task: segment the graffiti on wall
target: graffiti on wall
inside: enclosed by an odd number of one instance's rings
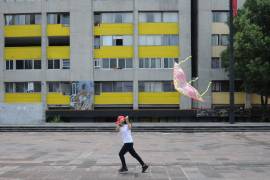
[[[94,92],[94,85],[93,81],[77,81],[72,83],[72,90],[71,101],[71,105],[74,109],[79,110],[88,110],[92,109]]]

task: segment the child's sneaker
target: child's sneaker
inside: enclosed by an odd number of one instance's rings
[[[147,170],[149,166],[145,164],[142,166],[142,173],[143,173]]]
[[[118,169],[119,173],[124,173],[128,171],[129,170],[125,167],[126,168],[123,167],[119,169],[119,171]]]

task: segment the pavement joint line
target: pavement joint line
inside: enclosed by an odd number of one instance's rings
[[[166,167],[175,166],[213,166],[217,167],[222,166],[235,166],[256,167],[266,167],[270,166],[270,162],[268,163],[171,163],[167,164],[153,163],[154,164],[148,163],[153,167],[158,166],[162,166]],[[34,163],[8,163],[0,162],[0,165],[22,165],[41,166],[78,166],[82,167],[83,166],[80,164],[60,164]],[[89,167],[100,167],[104,166],[111,167],[118,166],[122,165],[119,163],[103,164],[99,163],[101,164],[89,164]],[[127,165],[130,166],[138,166],[140,165],[131,163]],[[82,165],[85,166],[88,164],[86,164]]]

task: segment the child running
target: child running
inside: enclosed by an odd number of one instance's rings
[[[119,153],[120,161],[121,159],[122,166],[119,170],[119,173],[123,173],[128,171],[128,168],[127,168],[124,155],[128,152],[141,164],[142,168],[142,173],[144,173],[147,169],[149,166],[145,164],[138,154],[136,152],[133,147],[133,141],[131,133],[132,124],[129,122],[128,116],[118,116],[116,123],[115,121],[116,126],[116,130],[120,132],[122,138],[123,144],[124,144]]]

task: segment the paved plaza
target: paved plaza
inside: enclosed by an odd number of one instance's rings
[[[120,161],[118,156],[118,152],[122,145],[118,133],[113,133],[71,132],[67,133],[53,132],[30,132],[26,133],[0,133],[0,180],[67,180],[118,180],[133,179],[144,180],[148,179],[159,180],[258,180],[270,180],[270,132],[228,133],[134,133],[135,149],[147,163],[151,165],[150,169],[145,173],[142,174],[139,164],[127,153],[126,158],[129,170],[128,174],[119,174],[117,171],[120,166]]]

